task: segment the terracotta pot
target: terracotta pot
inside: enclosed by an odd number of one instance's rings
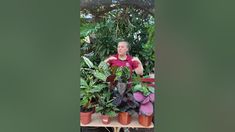
[[[91,119],[92,111],[90,112],[80,112],[80,122],[85,125],[90,123],[91,121]]]
[[[103,124],[109,124],[110,122],[110,117],[107,115],[101,115],[101,119]]]
[[[130,124],[131,120],[131,115],[127,112],[121,112],[119,113],[118,114],[118,119],[119,123],[123,124],[121,125],[126,125]]]
[[[146,127],[150,126],[152,121],[153,115],[149,116],[144,115],[140,114],[138,117],[139,124],[140,124]]]

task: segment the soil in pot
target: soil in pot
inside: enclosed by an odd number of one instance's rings
[[[140,124],[146,127],[150,126],[152,122],[153,115],[149,116],[144,115],[140,114],[138,117],[139,124]]]
[[[80,122],[85,125],[90,123],[91,121],[91,116],[93,112],[94,111],[89,111],[91,112],[80,112]]]
[[[103,124],[109,124],[110,122],[110,117],[107,115],[101,115],[101,119]]]
[[[119,123],[123,124],[121,125],[126,125],[130,124],[131,120],[131,115],[127,112],[121,112],[119,113],[118,114],[118,119]]]

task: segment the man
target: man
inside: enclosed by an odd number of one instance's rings
[[[105,62],[109,64],[111,66],[117,66],[122,67],[120,66],[125,66],[129,67],[131,73],[132,75],[132,71],[133,71],[137,72],[135,73],[142,76],[143,74],[143,67],[141,62],[137,57],[133,57],[127,54],[129,50],[129,43],[126,41],[120,41],[119,43],[118,41],[117,54],[115,55],[113,55],[106,59]]]

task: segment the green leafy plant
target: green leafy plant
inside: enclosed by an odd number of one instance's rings
[[[111,117],[116,116],[116,113],[120,110],[113,104],[113,100],[115,99],[112,99],[111,92],[110,92],[106,90],[107,91],[103,91],[100,95],[100,97],[98,103],[96,107],[96,111],[97,113],[101,113],[103,115],[107,115]]]
[[[144,96],[146,96],[150,94],[150,93],[154,93],[155,88],[151,86],[147,86],[147,84],[139,84],[141,83],[137,84],[132,88],[133,93],[134,92],[138,92],[136,91],[142,92]]]
[[[85,65],[81,68],[84,72],[84,76],[88,77],[87,80],[81,79],[81,89],[83,89],[85,90],[81,92],[82,102],[81,100],[81,105],[88,104],[92,104],[88,102],[93,98],[97,99],[94,105],[96,108],[96,112],[103,114],[101,115],[115,116],[116,112],[117,111],[118,111],[117,107],[111,102],[113,101],[110,90],[108,87],[108,84],[107,79],[111,74],[111,72],[109,67],[104,61],[100,62],[98,66],[94,65],[88,57],[82,56]]]
[[[80,98],[81,104],[80,102],[81,111],[90,111],[94,106],[97,101],[98,95],[98,93],[102,91],[103,89],[108,87],[108,85],[105,81],[108,75],[110,74],[106,68],[108,68],[102,61],[98,67],[93,64],[88,58],[83,56],[83,60],[84,64],[82,68],[81,69],[82,75],[81,73],[80,86]]]
[[[119,67],[117,68],[115,73],[116,77],[115,80],[117,80],[119,82],[123,83],[127,83],[129,81],[130,77],[130,69],[129,68],[124,66],[125,67]]]
[[[99,92],[104,88],[108,86],[104,84],[97,84],[96,81],[92,80],[88,81],[90,82],[85,81],[82,77],[80,80],[80,101],[81,111],[90,111],[93,107],[93,105],[91,101],[97,97],[96,94],[97,93]]]

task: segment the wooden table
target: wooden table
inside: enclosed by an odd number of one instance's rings
[[[101,115],[97,113],[93,113],[95,114],[92,114],[92,120],[89,124],[85,125],[81,123],[80,122],[80,126],[87,127],[112,127],[114,128],[114,132],[119,132],[122,127],[133,128],[153,128],[154,126],[152,122],[151,125],[148,127],[143,126],[139,124],[138,120],[138,116],[137,114],[133,115],[132,114],[132,119],[130,124],[126,125],[123,125],[118,122],[117,117],[115,117],[111,118],[111,120],[110,124],[106,124],[108,125],[102,123],[100,116]]]

